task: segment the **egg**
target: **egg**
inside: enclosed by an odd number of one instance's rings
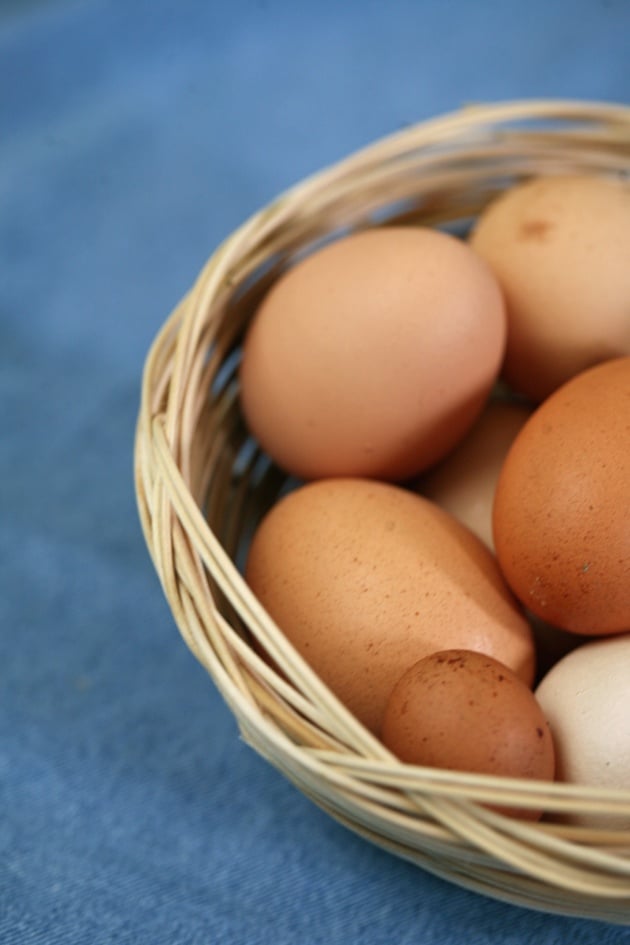
[[[554,626],[579,634],[598,635],[621,633],[630,629],[630,356],[607,361],[579,374],[556,391],[532,414],[515,439],[503,465],[497,485],[493,513],[494,542],[499,565],[512,590],[529,610]]]
[[[630,322],[628,305],[630,297],[630,268],[627,249],[630,244],[630,184],[623,178],[589,175],[557,175],[530,180],[507,190],[481,213],[469,243],[493,269],[503,289],[507,303],[508,329],[504,376],[513,387],[539,402],[572,376],[601,361],[630,353]]]
[[[630,785],[630,686],[628,682],[628,667],[630,663],[630,634],[589,641],[570,652],[553,666],[536,689],[536,697],[552,728],[557,756],[557,778],[564,782],[585,786],[629,789]],[[582,812],[563,816],[560,819],[585,826],[630,830],[630,814]]]
[[[324,246],[294,265],[273,285],[257,310],[245,336],[239,373],[242,411],[249,428],[263,448],[281,468],[301,480],[352,475],[402,481],[435,462],[450,449],[478,417],[499,370],[505,346],[505,305],[497,282],[485,263],[460,239],[431,229],[394,226],[355,233]]]
[[[384,744],[401,760],[407,763],[460,771],[508,777],[553,780],[555,771],[554,742],[545,716],[533,693],[516,674],[496,660],[477,652],[453,649],[435,653],[418,661],[406,671],[394,687],[386,705],[381,735]],[[540,818],[542,810],[503,809],[503,812],[533,820]]]
[[[283,633],[323,681],[363,724],[378,734],[387,700],[396,681],[412,663],[436,650],[458,647],[482,651],[504,662],[529,685],[534,684],[535,656],[531,629],[501,577],[493,555],[475,535],[433,503],[397,485],[364,479],[330,478],[302,485],[279,500],[266,514],[252,538],[244,576],[257,597]]]
[[[529,408],[517,403],[497,400],[489,403],[468,433],[442,461],[425,475],[417,484],[418,491],[439,505],[468,527],[493,550],[492,527],[492,512],[495,488],[502,465],[513,440],[531,413]]]

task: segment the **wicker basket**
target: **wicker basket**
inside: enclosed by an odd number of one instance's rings
[[[587,173],[630,172],[630,108],[599,103],[536,101],[473,107],[400,131],[297,185],[247,221],[219,247],[156,338],[146,361],[135,451],[137,500],[146,541],[179,630],[195,656],[204,665],[235,715],[244,739],[324,810],[361,836],[449,881],[493,897],[540,910],[630,924],[630,831],[596,830],[545,820],[533,824],[500,815],[479,802],[539,808],[549,812],[612,812],[630,816],[630,792],[523,781],[407,766],[397,761],[345,709],[290,646],[242,580],[243,555],[255,524],[284,486],[283,476],[257,448],[246,431],[239,409],[237,374],[240,338],[254,308],[277,275],[298,258],[337,234],[390,222],[419,222],[463,233],[493,195],[528,175],[573,170]],[[279,672],[259,656],[261,647],[271,655]]]

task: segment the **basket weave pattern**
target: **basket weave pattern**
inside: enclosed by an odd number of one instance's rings
[[[323,241],[351,231],[386,223],[417,223],[464,232],[485,204],[500,191],[531,175],[569,171],[630,174],[630,108],[596,103],[536,101],[472,107],[398,132],[297,185],[240,227],[212,255],[193,287],[159,331],[146,360],[135,448],[136,493],[145,539],[178,628],[190,649],[210,674],[236,718],[244,739],[321,808],[363,837],[441,877],[493,897],[539,909],[630,924],[630,831],[585,828],[544,820],[535,824],[506,817],[480,805],[488,803],[553,811],[630,814],[630,790],[618,791],[450,772],[401,764],[351,716],[291,647],[242,580],[242,557],[256,522],[283,487],[283,476],[251,442],[239,409],[237,372],[240,340],[255,307],[278,274]]]

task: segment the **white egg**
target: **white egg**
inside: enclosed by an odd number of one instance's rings
[[[596,640],[582,645],[565,656],[551,668],[539,685],[535,693],[550,726],[556,750],[558,780],[575,784],[630,789],[630,689],[628,668],[630,664],[630,633]],[[630,815],[582,814],[562,818],[585,826],[618,829],[630,829]]]

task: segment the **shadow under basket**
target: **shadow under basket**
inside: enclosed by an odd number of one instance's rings
[[[623,106],[573,101],[528,101],[472,106],[389,136],[298,184],[248,220],[214,252],[191,289],[162,327],[146,359],[135,449],[136,493],[145,539],[177,625],[189,648],[209,673],[236,718],[243,738],[321,808],[362,837],[446,880],[491,897],[543,911],[630,924],[630,830],[600,830],[568,824],[566,815],[581,813],[630,816],[630,792],[476,775],[405,765],[397,760],[344,708],[293,649],[247,587],[242,576],[243,555],[260,516],[286,487],[285,477],[262,455],[246,430],[240,411],[238,385],[239,345],[248,322],[264,293],[283,270],[325,242],[353,231],[391,223],[439,227],[463,235],[485,204],[501,191],[530,176],[570,172],[625,175],[630,174],[630,109]],[[483,804],[542,809],[547,813],[539,822],[517,820],[492,811]]]

